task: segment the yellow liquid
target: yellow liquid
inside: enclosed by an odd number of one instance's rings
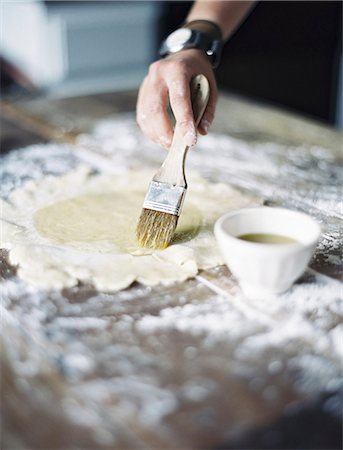
[[[249,234],[245,234],[238,236],[237,237],[242,240],[258,243],[269,244],[294,244],[298,243],[298,241],[292,238],[286,236],[274,234],[264,233],[253,233]]]

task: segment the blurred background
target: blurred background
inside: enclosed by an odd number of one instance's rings
[[[1,89],[4,96],[16,96],[19,92],[38,90],[45,95],[57,97],[76,96],[134,89],[138,87],[144,76],[150,63],[158,57],[158,47],[163,38],[182,23],[192,3],[179,1],[29,1],[3,0],[1,4],[2,27],[1,44]],[[342,5],[342,1],[262,1],[257,3],[253,11],[224,47],[222,63],[217,72],[217,80],[222,90],[277,106],[343,129]]]

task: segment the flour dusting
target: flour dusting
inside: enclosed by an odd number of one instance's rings
[[[20,422],[26,424],[30,441],[35,423],[29,412],[37,411],[45,432],[55,433],[58,425],[61,436],[71,436],[75,441],[64,448],[165,448],[166,441],[173,448],[189,448],[189,441],[182,439],[186,422],[192,436],[199,436],[199,447],[203,437],[214,431],[219,440],[226,436],[227,424],[223,419],[229,412],[231,429],[239,429],[270,411],[276,417],[293,406],[292,399],[313,398],[319,393],[336,391],[342,387],[343,296],[341,283],[311,269],[286,293],[275,298],[256,301],[245,298],[226,269],[222,266],[201,273],[199,278],[183,281],[181,293],[178,285],[148,287],[137,283],[129,289],[114,293],[98,292],[91,285],[82,284],[62,289],[45,290],[32,286],[10,271],[5,271],[2,283],[2,368],[10,381],[9,411],[16,410],[12,405],[22,404]],[[310,213],[323,225],[324,232],[312,262],[312,267],[341,272],[341,196],[342,176],[336,161],[326,149],[316,146],[284,146],[275,143],[255,144],[218,134],[200,138],[197,148],[188,153],[188,167],[197,170],[209,180],[230,183],[246,192],[260,195],[270,203],[291,207]],[[1,194],[7,199],[10,193],[32,179],[35,183],[47,175],[61,176],[68,173],[83,161],[86,165],[85,173],[100,171],[108,163],[110,173],[121,173],[146,166],[153,171],[165,155],[165,151],[143,139],[132,116],[99,121],[92,134],[79,136],[76,152],[65,145],[38,145],[18,150],[2,157],[4,180]],[[340,404],[330,404],[331,410],[339,416]],[[25,439],[16,446],[28,447]]]

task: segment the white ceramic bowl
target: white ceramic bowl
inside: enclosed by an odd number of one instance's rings
[[[278,294],[285,291],[302,275],[308,264],[317,243],[321,230],[316,221],[306,214],[281,208],[261,207],[243,209],[228,213],[220,218],[215,225],[214,232],[225,261],[232,273],[237,279],[243,291],[248,297],[257,298]],[[241,240],[238,235],[264,233],[281,235],[295,239],[298,243],[288,244],[266,244]]]

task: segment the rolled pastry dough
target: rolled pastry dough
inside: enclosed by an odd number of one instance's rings
[[[37,182],[30,182],[12,193],[8,202],[2,201],[3,247],[10,249],[10,262],[19,266],[18,273],[24,280],[43,288],[60,288],[75,285],[80,282],[91,283],[99,290],[114,291],[122,289],[137,281],[146,285],[165,284],[184,280],[195,275],[199,269],[206,269],[224,263],[213,235],[213,225],[218,217],[230,210],[258,203],[257,199],[241,193],[222,183],[210,183],[196,174],[188,174],[189,187],[173,243],[167,249],[158,251],[146,251],[139,248],[135,236],[135,230],[145,194],[153,172],[145,170],[130,171],[120,176],[92,175],[87,168],[81,167],[61,177],[46,177]]]

